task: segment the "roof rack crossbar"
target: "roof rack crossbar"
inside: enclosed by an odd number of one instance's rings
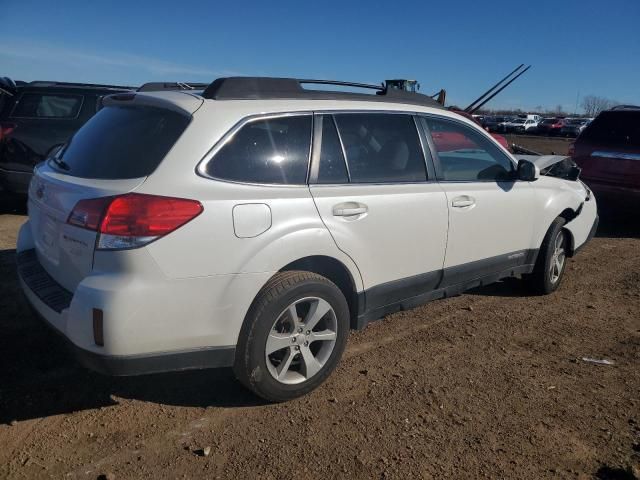
[[[288,78],[258,77],[226,77],[214,80],[204,91],[202,95],[205,99],[222,100],[292,99],[323,100],[348,100],[403,103],[442,108],[441,104],[423,94],[390,88],[384,86],[352,82]],[[375,94],[334,90],[304,89],[301,84],[313,84],[343,86],[375,90]]]
[[[368,84],[352,82],[340,81],[328,80],[306,79],[295,79],[301,84],[319,84],[328,85],[343,86],[360,88],[367,89],[371,89],[379,91],[385,90],[385,87],[381,85]]]
[[[144,84],[137,88],[137,92],[159,91],[170,90],[198,90],[206,88],[209,84],[208,83],[186,82],[179,82],[149,82]]]
[[[128,89],[133,90],[137,87],[120,85],[103,84],[85,83],[71,82],[49,81],[45,81],[38,80],[27,83],[28,86],[40,87],[53,86],[82,87],[108,88],[117,89]]]

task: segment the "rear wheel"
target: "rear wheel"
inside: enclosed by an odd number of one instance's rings
[[[559,216],[551,225],[544,239],[540,249],[534,270],[528,278],[529,283],[533,291],[539,294],[548,294],[554,292],[559,286],[565,271],[568,248],[567,234],[563,228],[565,220]]]
[[[349,309],[345,298],[337,286],[324,277],[310,272],[292,271],[278,273],[260,292],[248,314],[238,342],[234,371],[239,381],[261,397],[270,401],[285,401],[305,394],[319,386],[335,368],[345,348],[349,329]]]

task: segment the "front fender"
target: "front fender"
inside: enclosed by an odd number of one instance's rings
[[[533,248],[540,248],[543,240],[552,222],[565,211],[570,210],[572,216],[581,210],[587,196],[587,191],[580,182],[570,181],[552,177],[542,177],[532,184],[535,189],[535,196],[537,205],[535,222],[534,235],[532,241]],[[575,243],[574,235],[576,234],[570,229],[566,229],[572,234],[572,243]],[[593,203],[595,207],[595,199]]]

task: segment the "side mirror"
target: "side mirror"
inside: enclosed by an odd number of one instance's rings
[[[540,176],[540,171],[538,167],[533,163],[527,160],[521,159],[523,160],[519,160],[517,168],[517,179],[524,181],[529,181],[529,182],[537,180]]]

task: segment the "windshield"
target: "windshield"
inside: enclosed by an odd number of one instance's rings
[[[191,117],[172,111],[154,107],[110,106],[102,109],[93,117],[73,136],[71,140],[50,159],[49,164],[54,168],[66,174],[78,177],[100,179],[120,179],[137,178],[147,176],[154,171],[188,125]]]

